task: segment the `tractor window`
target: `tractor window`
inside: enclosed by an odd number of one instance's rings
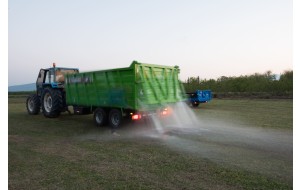
[[[55,80],[54,75],[54,71],[52,70],[49,71],[50,76],[50,80],[51,82],[55,82],[55,81],[54,78]]]
[[[44,82],[45,74],[45,70],[43,70],[41,69],[38,76],[37,81],[37,83],[43,83]]]
[[[57,69],[56,72],[55,77],[56,75],[56,81],[62,83],[64,82],[64,76],[60,69]]]
[[[49,70],[46,74],[45,83],[50,83],[49,78]]]
[[[72,69],[57,69],[56,72],[56,81],[62,83],[64,83],[64,75],[69,74],[78,73],[78,70]]]
[[[46,72],[45,84],[46,83],[50,83],[54,82],[54,74],[53,70],[50,70]]]

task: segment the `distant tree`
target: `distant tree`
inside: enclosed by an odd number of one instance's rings
[[[289,92],[293,92],[293,71],[284,71],[284,72],[281,76],[279,80],[279,84],[281,88],[282,91]]]
[[[230,92],[259,93],[269,93],[274,94],[293,93],[293,71],[284,71],[279,80],[276,80],[276,76],[269,70],[262,74],[258,73],[255,73],[251,75],[242,75],[238,77],[232,77],[222,76],[216,79],[217,80],[211,79],[200,79],[200,77],[189,77],[186,83],[183,84],[187,92],[192,92],[198,89],[210,89],[214,92],[219,92],[226,93]]]

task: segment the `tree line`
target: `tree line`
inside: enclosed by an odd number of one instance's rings
[[[193,92],[197,90],[204,90],[209,89],[213,91],[214,97],[223,97],[242,96],[240,97],[249,96],[256,96],[262,98],[274,98],[272,97],[292,98],[293,92],[293,70],[289,71],[285,71],[281,74],[279,79],[277,79],[275,74],[273,74],[270,70],[262,74],[257,73],[250,75],[243,75],[236,77],[230,77],[222,76],[216,79],[202,79],[199,77],[189,77],[187,81],[183,82],[183,85],[187,93],[188,92]]]

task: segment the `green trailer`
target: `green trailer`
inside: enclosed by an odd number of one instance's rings
[[[184,91],[178,77],[180,71],[178,66],[165,66],[149,64],[143,64],[136,61],[133,61],[130,67],[107,70],[69,74],[65,76],[66,104],[74,106],[74,112],[79,114],[90,113],[94,113],[94,120],[96,125],[100,126],[109,122],[111,126],[119,126],[123,118],[139,119],[148,113],[152,113],[164,108],[169,104],[175,103],[184,99]]]
[[[160,109],[165,114],[164,108],[168,105],[183,100],[185,95],[182,85],[179,80],[178,77],[180,71],[178,65],[174,67],[140,63],[134,60],[129,67],[115,69],[86,72],[80,72],[75,68],[56,67],[55,64],[50,68],[40,70],[36,83],[37,89],[36,93],[31,95],[27,99],[26,104],[27,110],[30,115],[36,115],[42,110],[45,117],[51,118],[58,117],[61,112],[68,111],[69,106],[73,106],[74,114],[94,114],[94,121],[97,126],[101,126],[108,123],[113,127],[119,126],[124,118],[134,119],[132,120],[140,119],[150,113],[156,112],[160,113]]]

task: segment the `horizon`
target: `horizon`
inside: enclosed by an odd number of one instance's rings
[[[194,77],[195,78],[199,77],[201,81],[202,80],[209,80],[211,79],[216,80],[222,77],[225,77],[223,76],[220,76],[216,78],[202,78],[199,76],[190,76],[187,78],[183,80],[180,78],[180,74],[179,72],[179,77],[180,81],[184,83],[185,82],[190,78]],[[238,77],[249,76],[257,74],[261,74],[262,75],[271,70],[268,70],[262,73],[255,72],[255,73],[245,75],[233,76],[225,76],[226,77]],[[288,71],[293,71],[292,69],[290,70],[286,70],[278,74],[279,73],[275,73],[271,72],[271,74],[275,76],[277,81],[278,80],[279,80],[281,75],[285,72]],[[36,82],[30,82],[28,83],[18,84],[8,85],[8,88],[11,87],[26,85],[32,84],[36,84]],[[87,72],[86,70],[85,72]]]

